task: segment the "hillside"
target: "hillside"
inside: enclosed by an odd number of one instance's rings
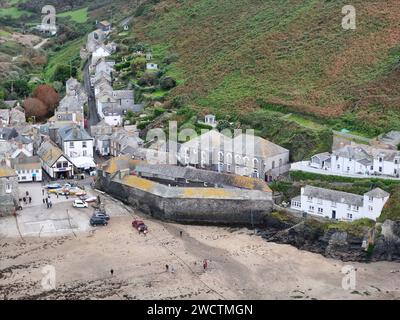
[[[400,117],[397,113],[400,107],[399,92],[400,30],[398,26],[400,7],[397,0],[380,1],[364,0],[351,1],[357,10],[357,30],[347,32],[341,28],[341,9],[348,1],[294,0],[277,1],[255,0],[186,0],[165,0],[161,1],[149,1],[137,11],[133,35],[137,41],[151,44],[163,56],[176,52],[180,58],[173,66],[175,74],[179,76],[180,84],[169,97],[181,96],[185,103],[202,112],[214,112],[218,115],[227,115],[248,113],[257,109],[262,105],[266,108],[280,106],[284,111],[302,114],[316,122],[324,122],[337,129],[347,128],[370,136],[392,128],[400,128]]]

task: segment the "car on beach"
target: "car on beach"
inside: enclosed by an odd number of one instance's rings
[[[93,217],[91,217],[89,222],[91,226],[102,225],[102,226],[106,226],[108,224],[107,220],[103,219],[105,218],[99,217],[91,216]]]
[[[88,204],[84,201],[79,199],[75,199],[77,200],[74,200],[73,205],[73,207],[78,208],[88,208]]]
[[[105,219],[107,221],[111,220],[110,219],[110,216],[105,212],[104,211],[100,211],[96,210],[93,214],[92,217],[97,217]]]
[[[144,223],[142,220],[135,219],[132,223],[132,227],[138,230],[139,233],[143,232],[145,235],[148,231],[148,227]]]

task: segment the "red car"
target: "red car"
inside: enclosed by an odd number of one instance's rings
[[[142,233],[146,234],[148,230],[148,228],[144,223],[142,220],[135,219],[134,221],[133,219],[132,226],[133,228],[137,229],[139,233],[144,232]]]

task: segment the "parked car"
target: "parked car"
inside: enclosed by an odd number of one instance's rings
[[[56,183],[54,184],[49,184],[45,187],[48,189],[60,189],[62,186],[60,184]]]
[[[79,199],[84,200],[86,202],[95,202],[97,201],[97,197],[90,197],[86,196],[83,196],[79,197]]]
[[[106,220],[107,221],[111,220],[110,219],[110,216],[105,212],[100,211],[96,210],[93,214],[92,217],[100,217]]]
[[[74,200],[73,205],[73,207],[80,208],[88,208],[88,204],[84,201],[79,199],[75,199],[77,200]]]
[[[100,225],[106,226],[108,224],[107,220],[103,219],[105,218],[93,216],[90,219],[90,224],[91,226]]]

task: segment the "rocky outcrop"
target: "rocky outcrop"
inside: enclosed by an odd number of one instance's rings
[[[285,216],[281,214],[277,215],[271,214],[265,220],[265,228],[259,231],[259,234],[269,241],[284,244],[289,244],[301,249],[324,255],[324,256],[345,261],[378,261],[387,260],[400,261],[400,221],[396,221],[387,220],[381,225],[377,224],[372,228],[360,226],[361,227],[343,231],[342,226],[334,227],[330,221],[323,222],[310,218],[302,219],[295,217]]]

